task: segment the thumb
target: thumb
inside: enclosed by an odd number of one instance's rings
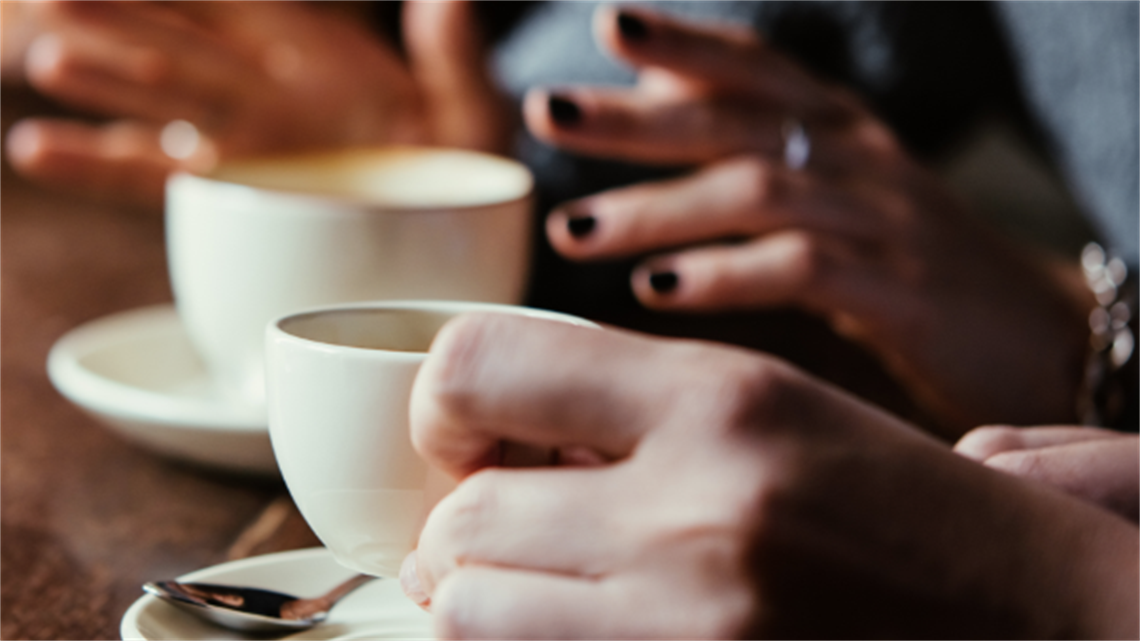
[[[405,3],[403,11],[403,33],[412,73],[422,92],[434,143],[500,153],[507,152],[513,120],[508,101],[498,90],[488,70],[487,47],[475,16],[473,3],[466,0],[416,0]]]

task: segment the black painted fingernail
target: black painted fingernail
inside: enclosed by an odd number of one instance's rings
[[[551,117],[557,123],[561,125],[573,125],[579,123],[582,117],[581,110],[576,103],[563,97],[555,95],[551,95],[548,99],[548,106]]]
[[[648,26],[642,19],[626,13],[619,13],[617,17],[617,24],[620,32],[624,38],[633,41],[642,41],[648,38],[649,34],[649,30]]]
[[[671,292],[677,287],[679,280],[677,274],[671,271],[657,272],[650,275],[649,280],[650,285],[655,292],[662,294]]]
[[[572,236],[580,239],[590,234],[596,228],[596,219],[592,216],[587,215],[583,216],[572,216],[567,219],[567,229]]]

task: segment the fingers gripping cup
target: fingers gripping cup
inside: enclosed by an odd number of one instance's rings
[[[471,311],[517,314],[593,327],[592,323],[566,315],[513,306],[463,302],[407,301],[333,307],[292,314],[270,324],[266,331],[267,383],[270,439],[285,482],[303,517],[341,564],[364,573],[396,577],[403,558],[411,551],[433,501],[439,498],[446,483],[442,473],[431,470],[414,451],[409,432],[409,402],[414,379],[438,330],[452,317]]]
[[[393,147],[389,148],[230,161],[206,177],[182,174],[172,177],[167,186],[167,241],[169,265],[177,309],[191,341],[204,360],[223,398],[256,406],[264,401],[263,331],[268,322],[287,313],[316,306],[365,300],[432,299],[519,303],[523,294],[530,255],[531,175],[515,161],[469,151],[434,148]]]

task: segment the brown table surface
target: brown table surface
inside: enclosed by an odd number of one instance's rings
[[[163,246],[163,225],[160,213],[87,203],[35,188],[16,178],[5,166],[0,191],[0,522],[0,636],[4,639],[119,639],[119,621],[145,581],[166,578],[231,559],[318,544],[290,501],[280,481],[223,476],[167,460],[123,440],[61,397],[49,382],[44,368],[49,348],[69,329],[107,314],[171,300]]]

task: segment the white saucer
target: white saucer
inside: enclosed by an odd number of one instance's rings
[[[324,624],[287,637],[291,639],[398,639],[433,638],[430,616],[405,598],[396,579],[381,579],[364,585],[337,604]],[[177,578],[181,581],[195,581],[238,585],[271,589],[301,596],[318,596],[353,575],[354,571],[340,566],[324,547],[265,555],[222,564],[193,572]],[[197,639],[249,639],[240,633],[223,629],[201,620],[147,593],[135,602],[123,616],[120,631],[124,640]]]
[[[191,344],[172,304],[135,309],[95,320],[70,331],[55,344],[49,354],[47,366],[50,379],[61,394],[128,439],[166,455],[204,465],[239,472],[278,475],[268,433],[264,407],[239,405],[219,395]]]

